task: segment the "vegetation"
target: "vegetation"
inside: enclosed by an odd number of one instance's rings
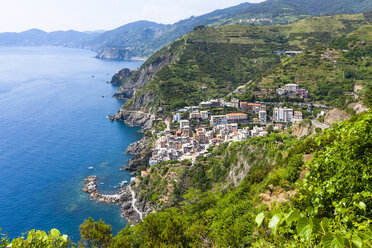
[[[367,35],[364,31],[369,31],[365,27],[368,23],[364,15],[360,14],[314,18],[308,18],[296,23],[284,26],[257,27],[244,25],[230,25],[222,27],[210,27],[198,28],[160,51],[153,56],[143,65],[142,69],[154,63],[158,63],[166,58],[170,58],[170,62],[165,64],[148,84],[136,93],[134,97],[126,103],[125,108],[136,108],[145,95],[150,95],[154,100],[147,106],[140,105],[142,109],[158,111],[159,107],[165,112],[172,111],[187,105],[189,106],[200,103],[201,101],[218,97],[225,97],[239,86],[246,85],[250,87],[246,94],[238,97],[245,101],[259,100],[282,101],[275,93],[275,89],[287,83],[297,82],[309,90],[312,98],[317,101],[324,101],[333,105],[338,106],[345,102],[345,92],[352,92],[355,84],[370,79],[370,44],[358,35],[363,32],[363,37]],[[303,54],[292,59],[283,58],[276,53],[287,50],[306,50]],[[289,99],[287,100],[300,102],[304,99]],[[268,90],[270,94],[266,92],[259,92],[263,89]],[[334,46],[334,50],[326,49]],[[348,52],[342,51],[349,48]]]
[[[279,98],[276,92],[276,89],[290,83],[294,83],[308,90],[310,100],[316,102],[321,102],[328,105],[342,108],[354,101],[354,86],[357,85],[368,87],[372,79],[371,54],[372,56],[371,44],[355,37],[351,38],[342,37],[332,40],[330,44],[330,48],[325,48],[314,50],[310,50],[293,58],[287,59],[276,68],[266,75],[251,84],[255,87],[248,87],[244,93],[237,97],[242,99],[249,98],[254,94],[256,100],[275,102],[290,101],[300,102],[304,99],[288,98]]]
[[[82,247],[190,247],[206,245],[210,247],[256,247],[269,246],[302,247],[316,246],[323,247],[370,247],[370,230],[372,197],[371,192],[371,143],[372,111],[354,116],[351,120],[334,125],[332,129],[299,141],[286,134],[272,134],[266,137],[256,138],[246,142],[241,142],[215,149],[212,157],[200,159],[195,166],[185,164],[186,170],[180,173],[183,178],[180,182],[183,186],[187,185],[185,194],[173,191],[174,195],[179,194],[180,201],[173,202],[173,206],[147,216],[144,221],[134,226],[125,228],[117,236],[112,237],[111,228],[101,221],[97,223],[90,219],[82,224],[81,229],[82,241],[78,244]],[[240,159],[249,163],[250,168],[242,181],[236,185],[230,180],[226,180],[224,166],[228,172],[241,166]],[[19,238],[12,241],[13,247],[26,247],[21,244],[39,244],[40,238]],[[42,242],[64,242],[66,236],[60,237],[59,232],[52,230]],[[39,232],[32,231],[29,235],[39,237]],[[55,247],[40,242],[40,247]],[[160,164],[158,171],[166,167]],[[261,156],[263,160],[256,159]]]

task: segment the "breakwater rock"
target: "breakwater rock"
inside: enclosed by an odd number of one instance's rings
[[[91,198],[100,202],[119,204],[121,207],[122,212],[122,216],[128,219],[132,224],[136,224],[140,222],[144,216],[154,211],[153,209],[147,206],[145,199],[136,199],[136,195],[133,189],[129,186],[119,188],[117,192],[113,194],[103,194],[99,192],[98,187],[98,176],[90,176],[84,180],[84,185],[82,191],[90,194]]]

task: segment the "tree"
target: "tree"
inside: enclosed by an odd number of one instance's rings
[[[98,222],[95,222],[90,216],[89,219],[84,221],[84,223],[80,225],[80,233],[81,239],[79,243],[79,247],[84,248],[82,247],[91,248],[104,248],[109,246],[111,242],[112,238],[112,229],[110,225],[106,225],[104,221],[103,222],[101,218]]]
[[[371,84],[367,86],[365,91],[364,100],[363,98],[364,103],[366,106],[371,108],[372,106],[372,84]]]
[[[7,234],[3,234],[0,232],[0,243],[0,247],[5,247],[9,244],[9,240],[8,239]],[[0,227],[0,231],[1,231],[2,230]]]
[[[63,235],[56,229],[52,229],[48,234],[44,231],[36,230],[32,230],[28,233],[27,238],[19,237],[11,241],[10,247],[23,248],[65,248],[70,247],[71,244],[68,239],[68,235]],[[0,242],[0,247],[7,247],[8,241],[3,239]]]

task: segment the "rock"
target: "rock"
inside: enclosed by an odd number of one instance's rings
[[[135,211],[132,204],[134,200],[128,186],[120,189],[114,194],[106,195],[108,194],[101,194],[97,188],[98,176],[90,176],[84,180],[84,185],[82,191],[89,193],[91,198],[100,202],[115,204],[121,204],[122,216],[128,219],[131,223],[135,224],[141,221],[139,213]],[[145,216],[149,213],[153,211],[151,207],[147,206],[145,201],[141,200],[136,202],[135,200],[137,209],[144,209],[143,216]]]
[[[107,47],[100,51],[96,56],[96,58],[100,59],[115,60],[145,60],[145,58],[140,58],[136,57],[136,55],[135,51],[132,50],[134,49],[128,49],[111,47]]]
[[[113,116],[109,116],[108,118],[113,121],[123,121],[127,124],[131,126],[141,126],[144,130],[149,129],[151,128],[154,120],[155,120],[155,116],[151,114],[140,111],[134,111],[121,109],[118,113]]]
[[[142,67],[137,74],[132,77],[124,84],[124,82],[126,81],[121,81],[122,87],[121,86],[115,94],[114,97],[121,99],[130,99],[135,93],[135,92],[139,90],[147,84],[164,65],[169,63],[171,61],[172,57],[167,54],[167,52],[164,52],[160,57],[160,58],[151,63],[147,65]]]
[[[126,153],[135,155],[139,153],[147,147],[150,141],[151,140],[147,137],[145,137],[140,140],[136,142],[131,144],[126,150]]]
[[[350,108],[354,110],[355,110],[356,114],[357,114],[368,111],[368,107],[367,107],[363,104],[364,103],[360,101],[360,102],[353,103],[348,106]]]
[[[84,180],[84,185],[82,191],[85,192],[90,193],[94,193],[98,191],[97,188],[97,183],[98,177],[96,176],[89,176],[88,178]]]
[[[310,134],[315,133],[315,128],[312,124],[311,122],[303,122],[296,124],[292,126],[292,134],[297,138],[301,138],[309,135]]]
[[[120,85],[124,82],[128,80],[133,74],[135,71],[136,70],[131,70],[127,68],[125,68],[121,70],[115,73],[115,74],[110,82],[111,84],[116,85]]]
[[[333,109],[326,113],[326,114],[324,118],[324,123],[330,125],[337,121],[337,122],[341,122],[346,120],[350,118],[350,115],[344,111],[342,110],[337,109]]]

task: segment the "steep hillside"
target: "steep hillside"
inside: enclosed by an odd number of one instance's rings
[[[264,74],[281,63],[280,56],[275,52],[285,50],[302,50],[317,46],[325,47],[334,38],[340,37],[349,33],[368,23],[362,15],[347,15],[343,16],[312,18],[308,18],[296,23],[285,26],[278,26],[258,27],[243,25],[230,25],[222,27],[201,27],[186,35],[169,46],[164,48],[149,59],[135,75],[119,89],[116,95],[128,98],[136,91],[135,95],[124,105],[123,110],[139,110],[147,112],[158,112],[160,106],[164,112],[174,110],[183,106],[197,104],[204,100],[219,97],[224,97],[239,86],[247,84],[251,80],[257,80]]]
[[[243,142],[233,143],[229,146],[221,146],[212,151],[212,157],[199,159],[195,166],[186,161],[161,164],[148,169],[149,173],[131,185],[138,188],[141,196],[154,204],[160,211],[146,216],[143,221],[134,226],[128,226],[113,237],[111,227],[100,220],[97,224],[91,218],[80,225],[82,244],[92,244],[98,247],[261,247],[318,247],[331,248],[355,247],[364,248],[371,247],[371,238],[372,232],[370,226],[372,215],[370,207],[372,203],[371,184],[372,112],[353,116],[351,120],[336,124],[329,130],[301,140],[297,140],[286,134],[273,134]],[[66,235],[61,236],[59,231],[53,229],[48,236],[45,232],[32,231],[28,234],[28,238],[20,237],[12,241],[12,247],[67,247],[72,244]],[[0,245],[7,246],[9,242],[6,235],[1,235]],[[233,178],[241,177],[240,183],[234,184]]]
[[[131,23],[120,27],[111,31],[106,32],[91,41],[86,42],[85,46],[93,48],[95,51],[100,51],[97,56],[98,58],[113,59],[123,59],[123,60],[146,56],[154,52],[153,48],[147,46],[147,42],[158,38],[162,35],[167,32],[170,25],[165,25],[147,21],[139,21],[137,22]]]
[[[309,101],[343,108],[352,102],[358,100],[362,92],[359,89],[368,87],[372,81],[372,69],[371,65],[372,61],[372,45],[371,41],[367,42],[372,34],[371,25],[365,25],[348,35],[332,40],[327,47],[307,50],[307,51],[293,58],[285,58],[279,66],[262,77],[256,80],[235,96],[240,99],[246,101],[256,101],[281,102],[285,101],[290,102],[303,102],[304,99],[289,97],[279,97],[276,90],[281,87],[287,84],[296,84],[309,91]]]
[[[97,57],[108,58],[110,51],[113,55],[118,54],[118,59],[120,59],[127,54],[127,58],[134,57],[148,57],[158,50],[174,41],[183,35],[191,31],[195,26],[202,25],[208,25],[213,23],[217,23],[222,19],[230,18],[253,5],[250,3],[244,3],[239,5],[225,9],[217,10],[207,14],[199,16],[194,16],[171,25],[162,25],[148,22],[143,21],[125,25],[115,30],[105,33],[90,43],[101,51]],[[139,25],[140,23],[140,28],[132,28]],[[146,23],[146,27],[142,25]]]
[[[212,247],[309,247],[309,243],[323,247],[369,247],[371,231],[369,224],[372,217],[369,207],[371,203],[371,162],[369,157],[372,145],[371,134],[372,114],[369,112],[355,117],[349,121],[339,124],[321,134],[299,141],[288,135],[273,134],[266,137],[256,138],[246,142],[234,143],[228,147],[223,147],[213,152],[213,156],[199,160],[197,164],[191,165],[186,162],[161,164],[150,169],[148,175],[141,179],[140,183],[145,197],[155,205],[164,210],[146,217],[144,221],[118,235],[113,241],[114,243],[136,245],[145,247],[182,244],[183,247],[193,247],[207,243]],[[233,181],[228,175],[238,176],[247,169],[239,186],[234,186]],[[333,242],[340,245],[328,245]]]

